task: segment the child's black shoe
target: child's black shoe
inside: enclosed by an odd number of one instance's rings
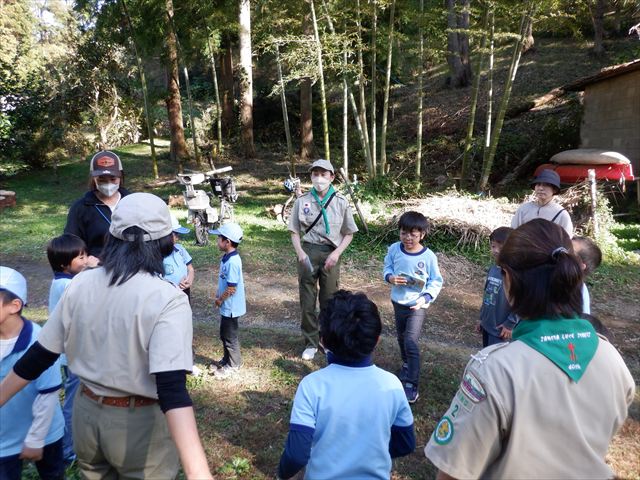
[[[415,403],[418,400],[419,396],[418,389],[417,385],[415,385],[409,382],[408,382],[404,384],[404,391],[408,401],[411,404]]]

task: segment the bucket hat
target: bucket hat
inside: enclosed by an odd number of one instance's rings
[[[556,192],[560,190],[560,177],[558,173],[553,170],[549,169],[545,169],[540,172],[540,174],[531,181],[530,184],[532,186],[539,183],[544,183],[552,185],[556,190]]]
[[[144,241],[156,240],[168,235],[173,231],[171,218],[169,210],[167,206],[162,199],[152,194],[146,193],[133,193],[122,198],[113,211],[109,232],[116,238],[127,241],[133,241],[136,237],[132,235],[127,235],[123,232],[128,228],[136,226],[146,232],[144,236]]]
[[[217,229],[209,230],[209,234],[216,235],[221,235],[234,242],[239,244],[243,238],[243,232],[240,226],[236,223],[231,222],[223,225]]]
[[[16,296],[22,301],[23,305],[26,305],[27,301],[27,283],[25,277],[17,271],[11,268],[4,266],[0,266],[0,290],[5,290],[10,292]]]

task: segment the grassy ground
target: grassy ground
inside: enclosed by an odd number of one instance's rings
[[[244,227],[246,240],[241,247],[248,289],[249,314],[243,320],[241,339],[245,365],[240,376],[221,382],[206,374],[188,381],[194,399],[200,431],[215,478],[272,478],[287,431],[291,401],[298,383],[304,375],[323,366],[322,358],[310,363],[299,360],[301,344],[298,328],[297,286],[289,239],[284,225],[264,215],[265,206],[283,201],[287,196],[278,189],[282,179],[272,172],[286,169],[283,164],[234,165],[241,195],[236,209],[237,219]],[[394,479],[426,479],[434,477],[434,469],[421,451],[441,414],[447,409],[469,355],[479,348],[480,340],[472,331],[478,314],[487,256],[481,252],[461,251],[455,248],[456,239],[433,239],[447,285],[431,310],[424,331],[422,348],[425,353],[422,372],[421,399],[413,408],[419,447],[415,453],[394,463]],[[87,161],[61,164],[57,179],[49,172],[37,172],[13,179],[5,186],[18,192],[18,207],[3,211],[3,227],[0,233],[0,263],[23,269],[30,287],[30,307],[24,311],[30,319],[46,321],[46,301],[51,275],[44,256],[45,243],[63,229],[68,205],[86,190]],[[620,261],[618,257],[606,261],[590,282],[595,309],[615,334],[617,343],[636,378],[640,377],[638,313],[640,306],[640,264]],[[385,331],[375,355],[376,364],[393,372],[399,367],[388,291],[379,279],[384,251],[394,234],[385,235],[384,225],[374,223],[372,236],[358,235],[345,256],[343,266],[343,286],[364,291],[381,307]],[[197,274],[193,292],[196,363],[203,368],[221,356],[217,318],[212,311],[210,298],[219,255],[213,246],[195,247],[190,234],[183,242],[193,256]],[[611,448],[609,460],[619,477],[640,478],[640,407],[637,399],[629,420]],[[149,180],[150,164],[147,146],[137,145],[118,150],[123,160],[129,189],[140,192]],[[638,236],[634,227],[619,226],[615,233],[621,238]],[[179,193],[179,187],[170,185],[153,191],[162,196]],[[170,173],[165,161],[160,166],[166,178]]]

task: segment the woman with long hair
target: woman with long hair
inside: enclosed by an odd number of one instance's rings
[[[582,271],[580,262],[574,254],[570,237],[562,227],[545,219],[534,219],[520,226],[508,236],[497,261],[503,272],[505,292],[514,312],[522,319],[513,331],[513,341],[488,347],[473,355],[464,372],[460,386],[448,410],[437,425],[424,453],[439,468],[438,479],[459,478],[610,478],[615,475],[604,460],[611,439],[624,422],[634,397],[635,383],[621,356],[605,337],[598,334],[590,322],[581,318],[582,302],[581,295]]]

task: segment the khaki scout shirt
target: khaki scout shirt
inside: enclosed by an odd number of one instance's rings
[[[520,341],[495,345],[473,355],[467,366],[460,386],[448,410],[438,424],[425,448],[425,454],[438,468],[454,478],[557,479],[611,478],[614,474],[604,460],[610,441],[625,419],[634,395],[635,383],[619,352],[601,336],[597,351],[579,382],[572,382],[567,375],[544,356]]]
[[[322,215],[312,230],[305,234],[306,229],[312,224],[321,211],[320,206],[309,191],[298,198],[295,203],[290,217],[288,227],[289,231],[300,234],[302,241],[314,244],[338,246],[346,235],[354,233],[358,231],[348,199],[338,192],[326,208],[331,233],[326,234],[325,224]]]
[[[70,369],[96,394],[107,396],[120,396],[139,395],[157,399],[157,389],[153,373],[178,370],[192,370],[192,313],[186,295],[170,283],[158,277],[145,273],[138,273],[121,285],[108,286],[110,278],[102,267],[80,273],[74,278],[67,288],[60,301],[41,331],[38,340],[43,347],[55,353],[66,353]]]

